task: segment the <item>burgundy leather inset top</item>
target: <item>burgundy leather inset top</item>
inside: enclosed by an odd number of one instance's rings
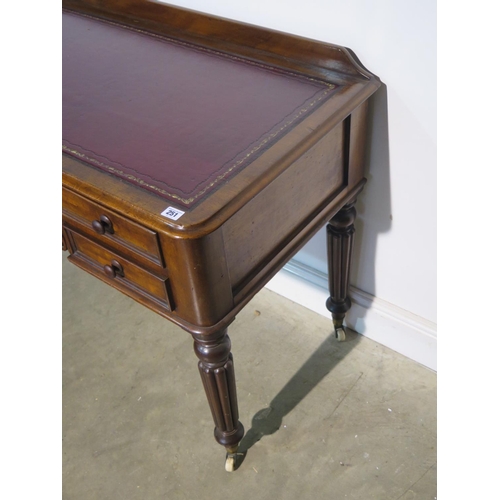
[[[290,73],[178,41],[153,35],[72,13],[63,13],[63,151],[94,166],[151,191],[175,203],[190,207],[201,200],[243,168],[326,99],[336,86]]]

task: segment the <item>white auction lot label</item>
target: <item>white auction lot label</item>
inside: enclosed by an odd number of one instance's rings
[[[186,212],[177,209],[173,207],[168,207],[160,214],[164,216],[165,217],[173,220],[177,220]]]

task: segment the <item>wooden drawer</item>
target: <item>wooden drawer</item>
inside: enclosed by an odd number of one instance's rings
[[[123,248],[160,267],[164,267],[164,263],[157,233],[136,223],[129,219],[118,214],[67,189],[63,188],[62,200],[63,204],[63,216],[69,219],[71,225],[80,230],[91,231],[97,241],[101,241],[115,250],[119,251]]]
[[[160,304],[169,310],[173,310],[173,303],[168,278],[155,275],[124,258],[100,246],[85,236],[69,229],[66,233],[69,241],[71,255],[70,260],[83,261],[86,269],[99,276],[123,291],[127,292],[135,298],[139,295]]]

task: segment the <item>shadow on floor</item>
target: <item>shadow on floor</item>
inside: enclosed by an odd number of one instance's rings
[[[252,426],[246,433],[239,445],[238,453],[239,457],[238,466],[242,463],[248,450],[265,436],[273,434],[279,430],[284,417],[294,409],[335,367],[339,362],[343,360],[358,343],[360,336],[347,329],[345,342],[337,342],[334,331],[329,335],[289,381],[270,402],[269,406],[258,411],[252,418]]]

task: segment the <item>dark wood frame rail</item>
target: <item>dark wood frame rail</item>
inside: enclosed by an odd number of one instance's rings
[[[330,294],[327,302],[338,340],[344,339],[343,319],[350,306],[348,289],[354,229],[355,201],[366,181],[363,174],[366,140],[368,99],[380,85],[379,79],[362,67],[349,49],[145,0],[63,0],[63,15],[97,26],[89,39],[72,27],[63,39],[63,73],[88,62],[84,53],[73,53],[99,41],[99,30],[121,30],[116,36],[141,36],[137,44],[168,43],[205,59],[208,66],[221,63],[232,79],[231,64],[245,71],[268,89],[268,85],[290,85],[298,97],[301,91],[320,92],[321,98],[297,104],[299,111],[279,126],[248,153],[243,147],[237,167],[218,176],[216,164],[199,196],[182,197],[174,184],[171,192],[156,187],[136,165],[120,171],[107,149],[105,125],[74,122],[91,104],[92,95],[71,87],[83,81],[87,89],[85,66],[77,79],[63,79],[63,249],[69,251],[70,261],[191,333],[200,373],[215,424],[215,439],[227,449],[226,470],[234,470],[238,445],[245,432],[239,420],[231,344],[226,330],[239,311],[321,227],[327,224]],[[97,94],[103,91],[103,79],[124,68],[108,61],[95,73]],[[158,119],[162,127],[176,127],[165,110]],[[193,127],[202,126],[203,115],[196,114]],[[92,154],[92,142],[105,148]],[[189,153],[201,146],[189,144]],[[171,207],[170,218],[165,216],[166,207]],[[145,82],[152,75],[140,73]],[[164,170],[176,167],[180,165],[165,165]],[[278,94],[272,103],[278,108]],[[258,123],[248,123],[249,131]],[[139,147],[127,156],[133,158]],[[227,151],[215,151],[217,157]],[[104,111],[96,106],[96,114]]]

